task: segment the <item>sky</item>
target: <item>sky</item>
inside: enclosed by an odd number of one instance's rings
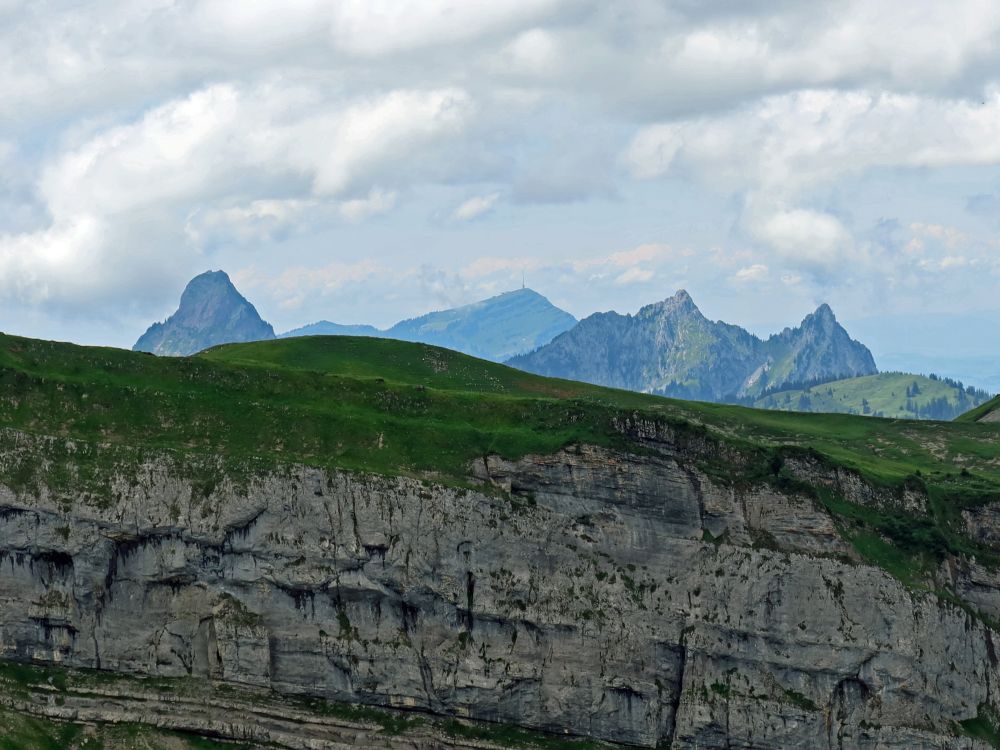
[[[1000,390],[1000,111],[1000,4],[994,1],[656,0],[313,0],[78,2],[0,0],[0,329],[22,335],[129,347],[149,324],[170,314],[188,278],[207,269],[224,269],[279,332],[319,319],[380,325],[528,285],[579,317],[610,308],[626,314],[686,287],[706,314],[766,334],[795,323],[824,301],[872,348],[883,367],[929,369]]]

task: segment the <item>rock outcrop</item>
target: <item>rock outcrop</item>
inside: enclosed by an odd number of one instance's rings
[[[956,564],[941,572],[974,593],[957,603],[908,588],[879,568],[863,564],[822,505],[806,494],[762,484],[729,486],[702,470],[706,459],[740,465],[740,455],[712,456],[713,446],[678,438],[669,427],[625,421],[617,427],[642,449],[633,453],[588,446],[512,461],[486,455],[469,470],[480,489],[447,487],[424,481],[299,467],[202,481],[170,457],[148,458],[126,472],[109,465],[102,493],[28,482],[0,489],[0,657],[163,677],[196,677],[275,691],[510,724],[649,748],[970,748],[986,746],[956,735],[959,724],[997,706],[1000,684],[996,633],[973,611],[998,611],[997,575]],[[922,512],[926,500],[916,488],[899,494],[869,486],[854,474],[790,460],[786,471],[857,504]],[[46,439],[0,432],[5,477],[16,457],[46,455]],[[1000,513],[986,509],[983,516],[995,527]],[[991,539],[975,517],[969,527]]]

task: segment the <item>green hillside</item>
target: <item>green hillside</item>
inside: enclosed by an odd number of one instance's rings
[[[973,423],[984,420],[987,416],[995,413],[1000,407],[1000,396],[998,396],[966,412],[957,418],[956,422]]]
[[[298,463],[386,474],[400,474],[460,485],[470,482],[470,463],[494,452],[511,459],[585,443],[645,452],[641,439],[631,442],[625,424],[669,427],[679,446],[689,445],[703,470],[725,483],[768,483],[812,494],[843,522],[844,533],[864,555],[905,580],[924,580],[946,551],[976,556],[980,563],[993,564],[993,554],[964,536],[961,508],[1000,499],[1000,425],[875,419],[843,414],[802,414],[676,400],[541,377],[431,346],[382,339],[318,337],[229,345],[189,358],[159,358],[147,354],[0,336],[0,482],[29,490],[44,482],[62,502],[105,502],[116,490],[106,484],[109,477],[126,475],[145,457],[164,457],[199,486]],[[856,470],[875,483],[889,487],[924,486],[931,499],[928,516],[897,515],[852,505],[788,477],[783,461],[792,452]],[[56,437],[44,452],[21,450],[18,436],[1,428]]]
[[[492,451],[511,457],[554,450],[579,442],[622,446],[624,439],[612,420],[636,416],[666,422],[747,450],[770,452],[785,446],[817,451],[831,460],[854,467],[885,483],[897,483],[919,471],[947,475],[964,465],[1000,482],[1000,470],[992,460],[1000,455],[1000,428],[981,424],[951,424],[867,419],[841,414],[798,414],[678,400],[541,377],[432,346],[381,339],[346,337],[314,337],[228,345],[188,358],[161,358],[117,349],[86,347],[0,335],[0,426],[97,443],[278,463],[298,462],[388,473],[427,474],[464,481],[470,461]]]
[[[853,378],[772,393],[755,401],[754,407],[779,410],[864,415],[900,419],[931,419],[943,421],[951,420],[988,401],[992,397],[984,391],[964,387],[961,383],[935,376],[923,376],[904,373],[884,373],[880,374]]]

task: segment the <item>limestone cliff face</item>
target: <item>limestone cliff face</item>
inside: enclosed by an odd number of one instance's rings
[[[488,455],[469,470],[482,489],[453,489],[415,480],[296,468],[206,486],[191,482],[169,459],[152,460],[109,481],[101,496],[44,487],[0,488],[0,657],[164,676],[198,676],[295,693],[509,723],[645,747],[706,748],[985,748],[954,733],[955,722],[971,718],[1000,695],[997,634],[962,608],[927,593],[915,594],[881,570],[859,563],[825,510],[808,497],[761,487],[734,488],[717,484],[698,468],[705,447],[679,442],[663,427],[625,422],[619,427],[644,446],[643,456],[589,447],[511,461]],[[800,462],[792,470],[860,502],[920,507],[920,495],[879,492],[852,476]],[[956,565],[941,572],[968,589],[978,611],[1000,611],[996,575]],[[4,432],[1,464],[27,451],[45,455],[45,440]]]

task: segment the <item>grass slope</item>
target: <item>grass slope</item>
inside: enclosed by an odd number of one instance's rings
[[[979,391],[970,393],[959,384],[937,378],[901,373],[883,373],[874,375],[845,379],[804,388],[787,390],[767,395],[753,403],[756,408],[827,413],[840,413],[877,416],[898,419],[934,418],[946,420],[954,418],[986,401],[989,396]]]
[[[863,556],[908,582],[929,580],[926,574],[947,553],[973,555],[984,564],[1000,563],[994,550],[977,546],[965,536],[960,511],[969,506],[1000,500],[1000,425],[876,419],[842,414],[802,414],[682,401],[546,378],[427,345],[371,338],[317,337],[228,345],[188,358],[161,358],[114,349],[84,347],[0,335],[0,427],[79,441],[76,448],[53,440],[44,451],[18,451],[11,433],[0,433],[0,483],[29,489],[43,482],[70,502],[83,495],[98,503],[109,497],[109,477],[124,475],[144,452],[169,455],[209,489],[223,472],[237,477],[249,470],[275,469],[293,463],[468,483],[470,462],[492,452],[513,459],[532,453],[550,453],[577,443],[627,448],[628,442],[616,425],[627,417],[665,423],[697,440],[727,444],[744,458],[738,464],[723,457],[701,466],[723,482],[772,482],[815,494],[842,523],[844,532]],[[925,487],[932,501],[928,516],[904,516],[864,509],[796,484],[782,473],[783,456],[808,450],[817,459],[856,470],[877,485],[899,488],[914,484]]]
[[[162,358],[116,349],[86,347],[0,335],[0,427],[100,443],[227,457],[246,457],[397,474],[430,474],[464,480],[469,462],[492,451],[513,459],[529,453],[551,452],[570,444],[622,445],[625,441],[611,423],[616,416],[636,414],[678,425],[691,425],[717,439],[750,449],[809,448],[882,484],[897,485],[915,474],[954,476],[963,466],[1000,491],[1000,426],[862,418],[839,414],[799,414],[675,400],[542,377],[435,347],[381,339],[345,337],[314,337],[228,345],[188,358]]]
[[[1000,409],[1000,395],[975,408],[963,414],[956,419],[957,422],[966,423],[975,423],[981,421],[985,417]]]

